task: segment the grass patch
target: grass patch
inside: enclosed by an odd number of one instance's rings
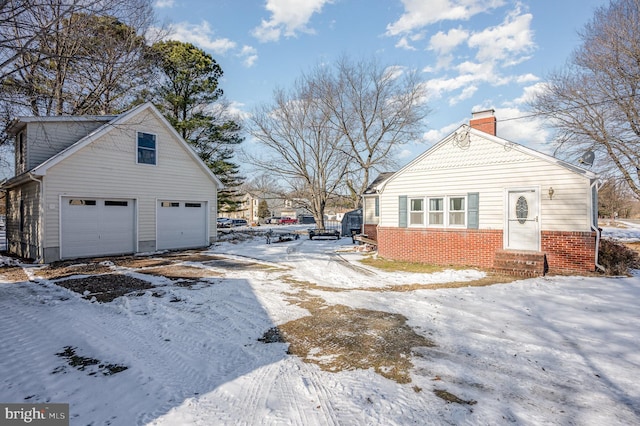
[[[127,370],[127,366],[102,362],[98,359],[77,355],[75,347],[66,346],[62,352],[55,354],[60,357],[66,359],[68,365],[80,371],[89,371],[88,375],[93,376],[100,374],[108,376]],[[64,368],[58,368],[52,372],[54,374],[59,373],[64,371]]]
[[[449,403],[455,403],[467,405],[474,405],[478,402],[474,400],[464,400],[449,392],[448,391],[436,389],[434,391],[435,395]]]
[[[5,281],[14,283],[19,282],[29,281],[29,277],[27,275],[24,271],[22,267],[18,266],[7,266],[5,267],[0,267],[0,280],[5,280]]]
[[[289,344],[288,353],[299,357],[305,362],[316,364],[323,370],[333,372],[358,369],[372,369],[382,376],[400,383],[411,383],[410,371],[413,367],[411,359],[413,355],[413,348],[435,346],[432,341],[416,333],[406,324],[407,320],[403,315],[365,309],[357,309],[342,305],[327,305],[325,300],[318,296],[311,295],[305,289],[294,293],[288,293],[289,301],[309,311],[310,315],[281,325],[276,328],[269,329],[259,340],[265,343],[284,342]]]

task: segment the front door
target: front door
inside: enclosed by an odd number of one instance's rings
[[[505,243],[506,249],[519,250],[539,251],[540,241],[539,214],[539,198],[537,190],[533,189],[527,190],[508,190],[508,216]]]

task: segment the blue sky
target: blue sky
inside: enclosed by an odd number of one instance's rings
[[[562,67],[580,41],[578,31],[592,18],[595,8],[609,4],[604,0],[301,0],[157,0],[154,7],[160,20],[171,27],[171,38],[193,43],[211,54],[223,68],[224,76],[220,83],[226,97],[240,113],[249,114],[257,105],[271,101],[274,88],[287,88],[304,72],[321,63],[332,62],[343,54],[358,59],[378,58],[383,64],[419,70],[430,91],[428,102],[433,112],[428,118],[422,140],[406,145],[397,152],[400,166],[411,160],[470,118],[472,111],[495,108],[498,121],[498,135],[551,154],[550,135],[535,118],[513,119],[527,115],[525,100],[538,90],[549,73]],[[248,137],[245,145],[253,142]]]

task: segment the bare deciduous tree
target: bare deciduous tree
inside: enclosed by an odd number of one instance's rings
[[[346,137],[350,166],[345,184],[356,207],[359,203],[361,195],[370,182],[372,171],[382,172],[389,167],[395,167],[393,149],[402,144],[419,139],[424,119],[430,111],[426,104],[426,86],[418,77],[417,72],[397,67],[383,66],[376,59],[353,61],[346,57],[341,57],[333,67],[318,66],[306,79],[314,94],[327,113],[332,127]]]
[[[290,193],[296,194],[301,206],[311,211],[319,228],[324,228],[324,211],[328,200],[341,184],[348,167],[348,159],[345,153],[346,146],[343,134],[330,125],[330,119],[325,110],[314,96],[308,84],[304,81],[299,81],[289,93],[282,90],[275,90],[273,105],[263,105],[251,117],[251,133],[259,142],[262,148],[252,155],[248,154],[249,161],[259,168],[281,178]]]
[[[598,213],[600,217],[609,218],[629,218],[634,210],[634,198],[630,192],[628,185],[622,179],[616,178],[609,178],[604,181],[598,192]]]
[[[569,158],[579,158],[581,154],[590,149],[598,154],[600,171],[610,175],[620,176],[639,199],[640,196],[640,0],[614,0],[609,5],[597,9],[591,22],[587,24],[581,34],[582,45],[578,47],[566,69],[551,76],[545,91],[539,94],[532,106],[535,111],[549,117],[549,122],[557,131],[557,154]]]
[[[124,97],[131,96],[132,88],[139,85],[144,69],[142,65],[146,46],[143,37],[153,21],[151,0],[6,0],[0,10],[0,78],[4,103],[24,108],[26,113],[37,115],[112,113],[125,107]]]

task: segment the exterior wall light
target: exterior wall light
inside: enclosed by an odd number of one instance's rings
[[[548,192],[549,197],[550,201],[552,199],[555,192],[556,191],[552,188],[554,187],[549,187]]]

